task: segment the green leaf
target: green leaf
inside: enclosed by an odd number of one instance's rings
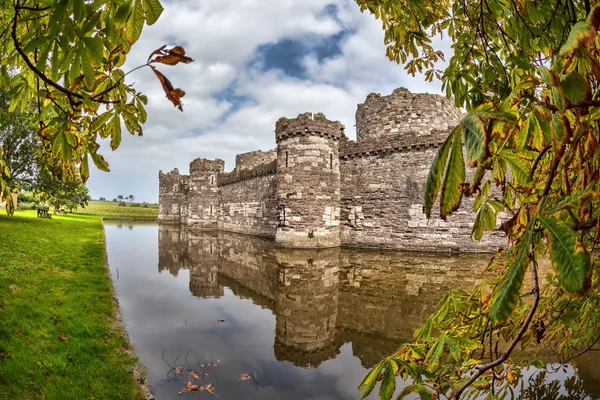
[[[483,146],[485,134],[485,129],[483,121],[474,114],[470,114],[462,119],[460,123],[465,142],[465,144],[468,164],[474,166],[476,161],[479,159],[483,151]]]
[[[425,194],[424,209],[427,218],[430,218],[432,208],[437,197],[441,184],[444,169],[446,165],[450,147],[454,133],[454,131],[441,145],[434,159],[427,178]],[[455,131],[460,128],[458,126]]]
[[[460,362],[462,358],[462,351],[458,343],[450,336],[446,336],[446,343],[449,351],[451,355],[455,360],[456,362]]]
[[[96,132],[99,129],[110,119],[113,114],[112,110],[103,113],[94,119],[91,123],[89,128],[89,132],[92,133]]]
[[[89,160],[87,152],[83,157],[82,161],[80,165],[80,176],[84,184],[86,182],[89,177]]]
[[[144,6],[146,14],[146,20],[148,25],[153,25],[158,19],[163,12],[163,8],[158,0],[144,0]]]
[[[129,1],[125,1],[124,3],[117,8],[117,10],[114,15],[113,22],[118,25],[121,25],[125,23],[130,14],[131,8],[131,2]]]
[[[441,191],[440,200],[440,216],[444,221],[447,215],[458,209],[460,205],[462,197],[462,188],[465,181],[466,174],[462,149],[462,143],[460,131],[454,129],[452,136],[453,136],[452,145]]]
[[[568,100],[572,103],[576,103],[585,102],[591,94],[589,87],[586,80],[581,77],[577,71],[574,71],[569,74],[561,77],[561,86],[564,93]]]
[[[517,303],[523,282],[525,272],[529,263],[528,253],[529,254],[532,237],[531,232],[527,231],[516,248],[516,256],[508,270],[498,285],[491,302],[490,311],[490,318],[493,324],[505,322],[509,317]]]
[[[414,332],[413,336],[416,341],[425,341],[431,338],[432,331],[433,325],[433,318],[431,315],[427,320],[425,324]]]
[[[557,276],[560,284],[567,293],[580,296],[586,293],[590,286],[591,282],[591,266],[589,256],[583,246],[577,233],[562,221],[557,219],[545,218],[539,219],[550,236],[549,244],[550,246],[550,257],[553,265],[557,272]]]
[[[38,49],[45,44],[51,40],[53,38],[50,36],[41,36],[43,37],[38,37],[33,39],[23,48],[23,52],[27,54],[28,53],[32,52],[37,49]]]
[[[531,179],[529,174],[529,170],[525,166],[519,157],[514,152],[507,150],[502,150],[499,155],[500,159],[506,162],[510,169],[517,184],[524,186],[531,183]]]
[[[97,36],[93,37],[85,37],[82,39],[85,45],[87,53],[94,65],[99,65],[102,63],[102,59],[104,55],[104,46],[103,42],[101,38]]]
[[[121,130],[120,117],[116,116],[111,120],[110,124],[111,138],[111,142],[110,144],[112,149],[115,150],[119,147],[121,140]]]
[[[567,326],[571,327],[580,316],[581,314],[582,313],[578,310],[572,310],[562,315],[559,319]]]
[[[573,26],[565,43],[560,50],[559,55],[564,56],[571,53],[580,48],[584,47],[588,47],[594,43],[597,33],[596,28],[588,21],[579,21]]]
[[[375,386],[378,380],[381,371],[384,365],[385,360],[382,360],[366,375],[358,386],[358,390],[364,390],[362,396],[361,394],[361,399],[363,399],[369,395]]]
[[[126,24],[126,38],[130,45],[136,42],[141,34],[143,28],[144,22],[144,11],[142,3],[142,0],[135,0],[132,11],[130,14]]]
[[[441,357],[443,353],[445,342],[445,335],[440,335],[437,339],[427,354],[425,361],[427,364],[427,369],[431,372],[435,372],[439,366]]]
[[[108,172],[110,171],[108,165],[108,164],[102,155],[95,153],[90,152],[90,156],[91,156],[93,161],[97,168],[103,171]]]
[[[380,399],[385,400],[389,400],[393,395],[395,391],[396,385],[396,379],[393,368],[389,361],[387,366],[385,370],[383,379],[381,383],[379,395]]]

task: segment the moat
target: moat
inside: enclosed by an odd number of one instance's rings
[[[260,238],[223,232],[193,233],[183,228],[153,224],[135,225],[106,222],[105,227],[109,265],[126,327],[137,354],[147,369],[148,380],[156,399],[213,398],[208,392],[179,393],[187,383],[168,366],[188,366],[200,372],[199,364],[215,363],[219,365],[205,368],[209,375],[194,383],[219,385],[216,393],[222,399],[356,399],[361,396],[356,387],[371,365],[395,350],[402,341],[411,340],[413,332],[435,308],[439,300],[452,288],[468,288],[482,278],[478,273],[487,260],[487,255],[460,255],[450,256],[335,248],[319,250],[284,249]],[[571,398],[600,398],[600,364],[595,354],[579,361],[579,369],[568,366],[540,381],[535,381],[535,375],[516,391],[524,398],[553,399],[559,394]],[[241,375],[254,373],[257,380],[240,381]]]

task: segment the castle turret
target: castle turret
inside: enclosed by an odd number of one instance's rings
[[[282,246],[303,248],[330,247],[340,246],[339,220],[340,212],[340,176],[338,142],[344,135],[344,126],[338,121],[330,121],[322,114],[304,113],[293,119],[282,118],[277,121],[276,128],[277,156],[277,186],[278,224],[275,241]]]
[[[166,173],[159,171],[159,213],[158,218],[160,222],[177,223],[177,224],[181,222],[181,208],[184,197],[185,186],[184,182],[189,177],[180,175],[178,169],[176,168],[171,171]]]
[[[207,229],[217,229],[218,201],[217,175],[224,171],[224,161],[220,159],[211,160],[202,158],[197,158],[190,163],[190,173],[188,203],[186,219],[186,223],[192,228]]]
[[[424,93],[413,93],[402,87],[394,90],[391,95],[385,96],[373,93],[369,94],[364,103],[358,105],[356,113],[356,132],[358,141],[407,134],[411,133],[420,136],[426,136],[436,132],[445,131],[454,128],[458,123],[461,117],[461,112],[451,101],[440,95]]]

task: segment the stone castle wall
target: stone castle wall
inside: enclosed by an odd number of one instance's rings
[[[440,95],[414,94],[400,87],[387,97],[371,93],[356,112],[357,141],[347,139],[341,122],[327,120],[323,114],[304,113],[293,119],[282,118],[277,122],[275,131],[276,149],[244,153],[236,156],[236,165],[232,172],[223,173],[223,160],[195,159],[190,166],[190,176],[180,175],[177,170],[164,174],[160,172],[159,218],[161,222],[179,223],[203,229],[217,229],[272,238],[281,246],[303,248],[350,246],[425,251],[458,251],[477,252],[494,251],[507,243],[501,232],[486,233],[482,241],[471,241],[470,234],[475,216],[470,199],[464,199],[461,208],[444,221],[435,217],[428,220],[423,213],[423,200],[426,180],[431,164],[440,145],[459,121],[461,112]]]

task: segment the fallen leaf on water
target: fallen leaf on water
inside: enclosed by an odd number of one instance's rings
[[[244,374],[241,375],[239,381],[243,381],[250,380],[251,378],[249,374],[244,373]]]
[[[198,379],[202,379],[201,378],[195,371],[191,370],[190,371],[190,376],[191,374],[194,378]]]

